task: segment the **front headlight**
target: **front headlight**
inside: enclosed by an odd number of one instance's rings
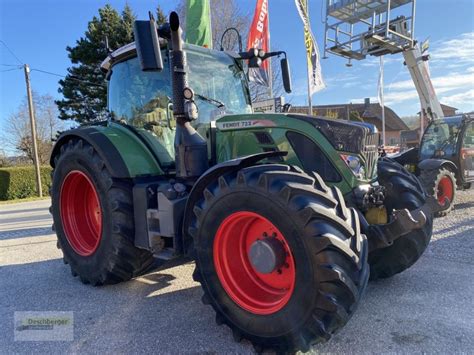
[[[339,155],[346,164],[352,171],[356,177],[360,179],[364,178],[365,172],[365,170],[361,162],[359,157],[350,155],[342,154]]]
[[[416,165],[414,164],[405,164],[404,166],[406,170],[414,174],[416,171]]]

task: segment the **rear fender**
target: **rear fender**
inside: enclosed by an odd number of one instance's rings
[[[452,161],[443,159],[425,159],[418,164],[418,168],[421,170],[433,170],[438,169],[442,167],[446,167],[450,170],[454,172],[457,172],[457,167]]]
[[[407,150],[402,153],[395,154],[390,156],[390,158],[394,160],[398,163],[402,165],[411,164],[416,164],[418,161],[418,152],[419,152],[418,148],[412,148]]]
[[[162,175],[163,172],[159,164],[145,145],[130,131],[117,125],[101,126],[96,126],[80,127],[76,129],[68,130],[60,135],[53,149],[50,160],[50,164],[54,169],[55,165],[55,158],[59,153],[62,146],[72,139],[82,139],[94,147],[94,148],[105,163],[108,170],[114,178],[133,178],[138,176],[155,175]]]

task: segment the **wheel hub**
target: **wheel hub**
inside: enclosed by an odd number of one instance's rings
[[[254,269],[259,272],[265,274],[269,274],[281,268],[284,264],[286,256],[283,244],[275,237],[265,238],[257,240],[251,245],[249,253],[249,260]]]
[[[77,170],[73,170],[67,174],[62,183],[60,195],[60,213],[63,230],[70,245],[75,252],[82,256],[90,256],[96,251],[100,243],[102,232],[102,215],[100,203],[97,191],[91,179],[84,172]]]
[[[452,184],[451,179],[447,176],[443,176],[440,180],[438,184],[438,189],[437,194],[438,200],[441,205],[444,205],[446,198],[451,202],[453,198],[453,192],[454,188]]]
[[[284,307],[292,296],[296,280],[296,271],[295,262],[289,244],[282,232],[268,219],[257,213],[248,211],[239,211],[231,214],[224,219],[216,232],[213,249],[215,269],[222,286],[233,301],[242,308],[254,314],[265,315],[275,313]]]

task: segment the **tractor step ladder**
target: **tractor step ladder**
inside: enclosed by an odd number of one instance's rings
[[[414,47],[415,0],[327,0],[326,7],[324,58],[329,53],[349,59],[361,60],[365,59],[367,55],[378,56],[398,53]]]

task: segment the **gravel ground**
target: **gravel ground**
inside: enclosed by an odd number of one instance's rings
[[[70,275],[69,268],[62,263],[60,251],[56,247],[56,238],[50,231],[51,219],[47,209],[49,200],[0,206],[0,330],[0,353],[60,352],[115,353],[252,353],[252,347],[248,342],[235,343],[228,328],[215,325],[213,311],[200,303],[201,289],[192,279],[193,263],[157,269],[142,277],[118,285],[95,288],[84,285]],[[474,190],[459,192],[455,209],[449,216],[435,220],[435,231],[431,244],[421,259],[411,269],[390,279],[371,283],[356,313],[347,326],[327,343],[313,347],[312,353],[472,353],[474,346],[474,256]],[[14,340],[14,311],[74,311],[74,341],[19,342]]]

